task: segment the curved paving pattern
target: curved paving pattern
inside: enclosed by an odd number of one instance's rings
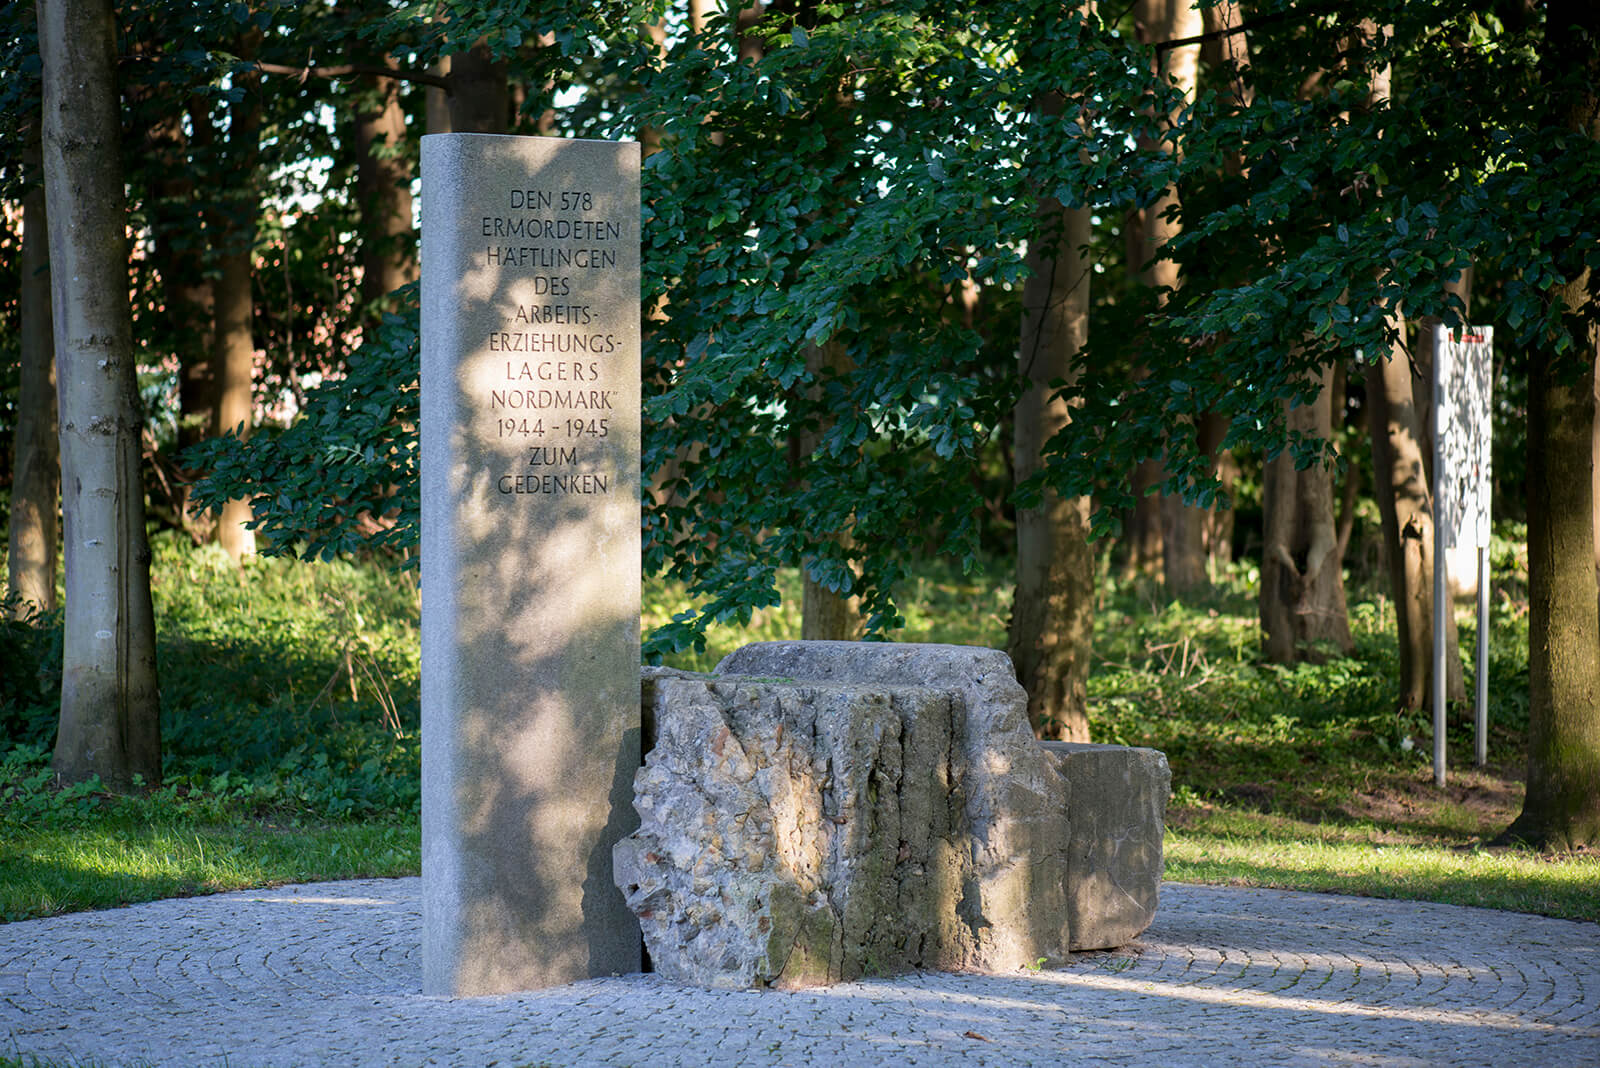
[[[1139,943],[1119,952],[1079,955],[1068,968],[995,977],[925,974],[803,992],[707,992],[677,987],[649,975],[597,979],[537,993],[458,1000],[423,998],[420,991],[420,881],[410,879],[305,885],[179,900],[0,926],[0,1053],[109,1065],[203,1066],[422,1065],[1129,1065],[1600,1065],[1600,925],[1448,906],[1297,893],[1166,884],[1156,922]]]

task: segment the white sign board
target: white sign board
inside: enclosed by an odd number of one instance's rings
[[[1441,325],[1434,330],[1435,499],[1437,523],[1441,526],[1445,546],[1462,544],[1485,548],[1490,545],[1492,348],[1492,327],[1469,327],[1456,333]]]

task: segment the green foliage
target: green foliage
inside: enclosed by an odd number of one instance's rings
[[[142,795],[112,796],[93,782],[58,790],[48,771],[48,739],[27,745],[8,735],[0,746],[0,915],[7,919],[276,881],[415,873],[418,864],[417,599],[408,576],[371,563],[257,560],[238,570],[220,552],[157,537],[154,567],[168,754],[165,785]],[[1526,724],[1505,710],[1526,696],[1525,574],[1514,565],[1520,547],[1503,535],[1496,544],[1491,690],[1495,696],[1489,772],[1471,772],[1469,716],[1458,712],[1451,725],[1452,788],[1442,795],[1430,786],[1428,724],[1393,712],[1387,682],[1395,671],[1391,614],[1382,601],[1353,597],[1354,656],[1290,669],[1260,663],[1252,584],[1244,567],[1194,602],[1171,602],[1150,582],[1101,587],[1090,717],[1095,740],[1153,746],[1167,753],[1174,772],[1169,876],[1424,897],[1593,918],[1595,908],[1583,858],[1533,863],[1483,847],[1513,814]],[[895,590],[914,638],[994,646],[1003,643],[1011,588],[1003,563],[982,560],[977,574],[943,563],[921,567]],[[745,640],[791,637],[798,631],[798,571],[776,575],[786,602],[757,616],[757,631],[711,628],[706,654],[679,653],[678,666],[704,668]],[[647,611],[668,618],[687,602],[683,587],[659,577],[646,584]],[[35,627],[47,649],[54,622]]]
[[[34,612],[20,620],[11,617],[11,600],[0,601],[0,659],[7,667],[0,675],[0,740],[20,745],[44,745],[53,738],[59,709],[59,681],[61,665],[61,612],[45,613]]]
[[[1570,360],[1596,310],[1592,293],[1576,317],[1551,295],[1554,288],[1600,263],[1595,221],[1600,219],[1600,145],[1570,133],[1553,107],[1556,86],[1581,68],[1553,77],[1542,23],[1494,3],[1367,3],[1341,6],[1337,15],[1308,14],[1286,0],[1267,0],[1252,12],[1249,71],[1221,70],[1173,135],[1185,154],[1177,182],[1183,235],[1167,250],[1185,279],[1160,314],[1142,316],[1123,331],[1094,330],[1083,376],[1070,395],[1082,405],[1056,444],[1048,480],[1064,493],[1095,493],[1106,510],[1128,503],[1127,473],[1144,457],[1162,456],[1172,489],[1204,503],[1215,491],[1191,436],[1170,433],[1208,409],[1231,416],[1226,446],[1273,455],[1283,447],[1282,406],[1305,396],[1312,371],[1338,360],[1369,360],[1391,350],[1394,315],[1437,316],[1454,326],[1466,312],[1444,287],[1470,265],[1494,298],[1497,347],[1515,370],[1522,350],[1539,345]],[[1149,375],[1131,390],[1124,369],[1134,356],[1145,356]],[[1318,457],[1319,442],[1290,442],[1302,464]],[[1375,103],[1371,88],[1380,74],[1393,80],[1389,99]],[[1362,17],[1393,32],[1363,36]],[[1248,101],[1226,89],[1247,86]]]
[[[417,286],[412,284],[394,294],[401,310],[385,315],[375,338],[365,343],[351,361],[348,374],[323,383],[307,396],[302,416],[286,429],[263,428],[244,442],[235,434],[204,442],[187,454],[187,461],[208,472],[193,488],[194,500],[210,508],[240,496],[254,500],[254,523],[264,554],[304,555],[330,561],[340,554],[373,548],[405,553],[417,544],[420,503],[417,464],[417,390],[418,360]]]
[[[715,23],[700,37],[685,36],[640,78],[641,92],[626,117],[659,133],[662,149],[646,162],[645,303],[666,309],[646,338],[646,469],[670,472],[645,523],[646,566],[683,582],[696,608],[656,630],[645,649],[653,657],[704,646],[706,627],[746,619],[775,603],[777,569],[797,566],[828,589],[860,595],[870,634],[882,634],[904,623],[892,592],[914,561],[935,556],[973,565],[986,498],[971,476],[995,447],[1019,391],[1015,352],[1023,247],[1053,240],[1035,221],[1040,195],[1115,209],[1152,199],[1168,179],[1165,159],[1128,149],[1127,133],[1147,128],[1146,107],[1167,103],[1144,77],[1137,51],[1101,22],[1046,5],[949,5],[908,3],[855,11],[823,6],[812,19],[775,15],[757,28],[766,52],[754,63],[739,59],[731,26]],[[1035,102],[1060,86],[1091,83],[1103,118],[1090,124],[1047,116]],[[964,286],[982,287],[998,307],[995,318],[970,324],[956,308]]]
[[[187,551],[166,540],[158,542],[157,626],[163,685],[163,726],[167,779],[213,789],[217,781],[244,783],[258,800],[337,819],[416,811],[419,803],[418,606],[411,579],[378,566],[333,562],[310,566],[263,559],[238,572],[218,550]],[[248,690],[221,682],[222,677],[251,679]]]
[[[200,819],[198,805],[224,801],[227,811],[334,820],[414,815],[420,804],[418,603],[411,577],[380,566],[339,562],[298,565],[286,560],[253,560],[241,571],[217,548],[196,550],[171,535],[154,539],[153,584],[161,680],[164,784],[151,803],[167,798],[185,818]],[[0,623],[0,649],[12,654],[0,689],[0,756],[6,759],[4,810],[20,819],[33,810],[81,812],[108,804],[97,784],[58,794],[45,771],[45,755],[53,744],[60,680],[60,617],[56,614],[21,623]]]
[[[412,576],[372,563],[251,560],[241,570],[216,548],[196,549],[181,538],[161,534],[152,545],[165,753],[162,785],[121,795],[105,791],[97,780],[61,787],[49,768],[60,682],[60,615],[0,623],[0,652],[8,668],[0,677],[0,921],[163,896],[301,879],[416,874],[420,785],[418,600]]]
[[[861,596],[874,635],[905,624],[894,589],[925,558],[973,565],[1002,489],[1025,249],[1053,239],[1034,220],[1041,195],[1114,218],[1175,185],[1183,237],[1168,248],[1184,279],[1172,294],[1114,285],[1101,299],[1078,381],[1067,393],[1077,407],[1043,474],[1017,492],[1025,506],[1045,488],[1095,496],[1102,533],[1131,501],[1129,477],[1141,461],[1159,459],[1170,491],[1210,504],[1220,493],[1190,428],[1202,411],[1229,416],[1228,448],[1269,459],[1288,446],[1302,465],[1328,458],[1326,442],[1285,439],[1284,406],[1302,400],[1318,367],[1390,351],[1394,312],[1458,323],[1467,312],[1444,289],[1469,264],[1497,306],[1503,364],[1515,381],[1527,346],[1571,352],[1577,324],[1550,295],[1555,285],[1599,264],[1600,154],[1590,140],[1566,135],[1544,102],[1552,83],[1541,19],[1516,17],[1503,5],[1367,1],[1331,16],[1270,0],[1254,6],[1250,70],[1208,69],[1198,100],[1182,112],[1125,27],[1043,4],[895,2],[858,10],[832,5],[772,15],[748,33],[763,44],[760,60],[742,59],[727,15],[698,36],[671,20],[665,49],[641,36],[634,5],[449,5],[449,17],[420,23],[424,5],[398,8],[399,36],[440,54],[483,38],[521,76],[595,87],[579,121],[588,135],[651,134],[662,147],[645,164],[644,306],[663,312],[646,333],[645,469],[658,477],[643,520],[647,569],[682,585],[690,603],[657,623],[645,649],[652,658],[705,649],[708,628],[748,622],[779,603],[778,575],[797,567],[828,588]],[[414,309],[406,308],[341,384],[315,394],[296,429],[208,452],[205,500],[252,495],[272,551],[331,554],[374,543],[405,550],[415,543]],[[958,306],[968,285],[983,295],[971,319]],[[1395,87],[1385,101],[1372,96],[1380,71]],[[1518,426],[1515,386],[1501,423]],[[1066,103],[1059,115],[1037,105],[1053,93]],[[1361,17],[1394,31],[1362,36]],[[529,43],[555,31],[555,48]]]

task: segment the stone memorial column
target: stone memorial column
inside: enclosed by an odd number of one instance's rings
[[[537,988],[640,968],[640,933],[611,875],[611,845],[633,829],[632,778],[639,763],[640,463],[639,150],[637,144],[471,134],[423,137],[421,446],[422,504],[423,985],[427,995],[468,996]]]

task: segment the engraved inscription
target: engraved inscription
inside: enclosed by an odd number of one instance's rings
[[[609,439],[619,389],[607,387],[604,356],[620,351],[625,340],[602,330],[591,289],[601,274],[619,268],[621,244],[629,230],[621,220],[606,217],[603,201],[590,190],[527,188],[507,190],[498,214],[481,214],[476,236],[483,239],[481,267],[528,273],[518,279],[520,290],[542,300],[507,308],[503,325],[487,334],[487,350],[503,355],[503,385],[490,387],[486,401],[498,439],[527,443],[527,469],[500,474],[494,482],[502,495],[607,495],[613,490],[611,473],[593,471],[585,444]]]

